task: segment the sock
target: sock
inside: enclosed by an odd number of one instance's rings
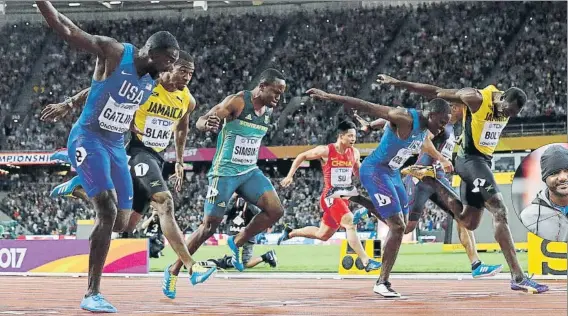
[[[262,261],[263,259],[263,262],[267,262],[267,253],[266,253],[262,255],[261,256]]]
[[[472,270],[472,271],[474,270],[482,264],[483,263],[479,260],[476,261],[471,264]]]

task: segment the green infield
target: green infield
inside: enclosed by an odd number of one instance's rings
[[[278,268],[271,268],[265,263],[247,271],[304,272],[337,272],[339,259],[339,245],[291,245],[275,246],[257,245],[254,250],[254,255],[258,256],[271,249],[275,249],[278,260]],[[442,244],[427,243],[427,244],[403,244],[392,272],[407,273],[413,272],[428,273],[444,273],[471,272],[470,263],[465,252],[446,253],[442,251]],[[203,246],[195,255],[195,260],[205,260],[211,258],[220,258],[229,253],[229,246]],[[175,253],[168,246],[163,252],[164,256],[158,259],[150,259],[151,271],[162,271],[165,267],[176,259]],[[503,264],[505,273],[510,271],[502,254],[497,252],[482,253],[480,255],[481,260],[488,264]],[[517,255],[522,268],[526,271],[528,262],[527,252],[518,252]]]

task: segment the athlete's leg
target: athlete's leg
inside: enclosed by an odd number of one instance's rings
[[[394,171],[384,168],[379,168],[368,163],[364,160],[360,170],[360,176],[361,182],[371,197],[375,207],[386,221],[389,228],[389,232],[385,240],[382,262],[382,267],[379,279],[376,287],[381,287],[381,294],[384,286],[385,292],[394,293],[391,289],[388,280],[393,266],[396,260],[405,230],[405,225],[402,207],[398,192],[395,186],[395,181],[399,180],[404,194],[404,187],[399,175]]]
[[[132,180],[130,174],[130,168],[128,164],[128,156],[124,147],[122,146],[118,146],[110,149],[111,167],[111,177],[116,189],[118,208],[119,208],[113,229],[114,232],[123,232],[127,228],[132,212],[132,206],[134,197]]]
[[[174,212],[174,204],[173,199],[169,190],[164,192],[160,192],[153,194],[152,199],[155,203],[156,209],[158,212],[160,223],[163,233],[174,251],[186,267],[192,267],[195,261],[191,256],[188,249],[185,244],[184,236],[175,219]]]
[[[259,207],[262,211],[254,216],[248,225],[234,237],[235,246],[240,247],[248,240],[270,227],[280,219],[284,213],[284,209],[276,192],[270,181],[264,175],[258,168],[250,172],[250,174],[238,188],[237,193],[247,201]]]
[[[76,170],[86,191],[92,202],[95,210],[96,216],[95,223],[90,236],[90,245],[88,277],[88,287],[86,297],[92,296],[100,293],[100,282],[103,269],[109,249],[112,231],[117,214],[117,197],[111,177],[111,158],[106,148],[97,140],[85,135],[80,135],[75,137],[70,136],[68,147],[69,156],[74,158],[71,163]]]
[[[326,225],[323,219],[319,227],[312,226],[308,226],[298,229],[293,229],[288,235],[289,239],[296,237],[302,237],[321,240],[326,241],[333,236],[333,235],[337,230],[337,228]]]
[[[295,229],[289,232],[285,240],[296,237],[302,237],[326,241],[331,238],[340,226],[341,217],[345,212],[341,213],[341,212],[345,203],[341,204],[341,199],[339,199],[320,197],[320,206],[323,211],[322,219],[319,227],[311,226],[304,227],[299,229]],[[340,207],[338,220],[337,221],[333,215],[332,208],[336,207]]]
[[[231,177],[210,177],[204,208],[204,214],[203,222],[196,231],[192,233],[187,242],[187,249],[192,256],[202,244],[214,234],[221,223],[228,203],[237,186],[240,184],[239,179],[236,175]],[[169,269],[170,273],[177,276],[183,266],[183,262],[177,258],[175,263],[171,265]]]
[[[488,200],[485,204],[486,208],[493,214],[494,236],[501,248],[503,254],[511,271],[512,279],[517,282],[523,281],[524,275],[517,258],[513,239],[508,223],[508,211],[503,200],[503,195],[499,192]]]
[[[420,181],[416,183],[414,181],[418,179],[416,179],[408,175],[404,180],[405,187],[407,191],[408,195],[409,204],[409,210],[408,219],[405,230],[405,234],[409,233],[415,230],[419,220],[423,213],[426,203],[431,196],[435,192],[433,188]]]
[[[463,196],[467,205],[474,206],[471,208],[466,208],[459,218],[466,228],[470,230],[477,228],[481,219],[482,212],[476,212],[473,208],[477,208],[481,209],[485,206],[493,215],[494,231],[494,237],[499,244],[506,260],[510,268],[513,280],[519,282],[523,280],[524,276],[519,264],[514,246],[513,238],[508,225],[508,212],[490,167],[492,163],[488,160],[476,156],[462,157],[458,156],[456,159],[456,170],[462,179],[463,182],[462,191]]]
[[[439,180],[431,177],[424,177],[421,181],[434,188],[439,200],[440,206],[443,205],[445,209],[449,210],[456,221],[469,230],[473,230],[478,227],[481,219],[482,209],[469,205],[464,206],[455,192],[451,189],[442,184]],[[467,187],[467,185],[462,182],[462,187]],[[464,192],[463,188],[462,192]]]
[[[357,196],[350,197],[349,200],[362,206],[366,208],[372,214],[378,219],[382,222],[386,224],[385,220],[375,208],[375,207],[372,201],[368,198],[361,195],[357,195]]]
[[[350,212],[343,215],[341,219],[340,225],[345,228],[347,241],[349,245],[355,252],[361,260],[364,265],[368,264],[370,258],[365,251],[358,236],[356,227],[353,223],[353,214]]]

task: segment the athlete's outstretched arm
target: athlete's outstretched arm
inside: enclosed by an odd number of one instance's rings
[[[176,152],[175,173],[176,179],[175,183],[175,187],[176,191],[180,192],[183,181],[184,173],[184,151],[188,133],[189,129],[190,117],[196,106],[196,101],[194,97],[190,95],[190,99],[187,111],[177,124],[175,130],[174,134],[175,154]]]
[[[122,54],[122,45],[114,39],[108,37],[92,35],[82,30],[68,18],[56,10],[49,1],[36,1],[37,7],[50,27],[54,29],[63,39],[76,48],[84,50],[94,54],[100,57],[104,57],[108,54],[113,52]]]
[[[428,134],[425,138],[424,142],[422,146],[422,150],[427,154],[436,160],[438,160],[441,164],[445,172],[449,172],[448,173],[453,171],[453,166],[450,161],[437,150],[433,144],[431,138],[432,140],[433,136],[431,132],[428,132]]]
[[[301,164],[303,162],[307,160],[313,160],[328,157],[329,153],[329,150],[327,146],[320,145],[312,149],[302,153],[297,156],[294,161],[289,171],[287,176],[282,180],[280,184],[284,187],[288,186],[292,183],[294,175]]]
[[[361,117],[356,113],[355,112],[354,116],[361,125],[362,125],[361,130],[365,132],[369,132],[371,130],[378,130],[383,129],[387,122],[387,120],[383,119],[378,119],[371,122],[366,121],[366,120]]]
[[[456,93],[459,89],[446,89],[432,85],[420,83],[399,80],[390,76],[381,73],[378,77],[377,82],[383,84],[392,85],[396,87],[400,87],[408,90],[412,92],[420,94],[429,99],[436,98],[438,93],[444,93],[449,94]]]
[[[466,105],[473,113],[477,112],[482,104],[483,98],[481,94],[478,89],[472,88],[463,88],[456,91],[440,91],[437,95],[438,98],[441,98],[447,101],[457,103],[462,103]]]
[[[221,120],[228,118],[231,119],[236,116],[235,114],[241,112],[244,107],[244,99],[238,95],[234,94],[227,97],[219,104],[210,109],[207,113],[199,118],[196,124],[197,129],[201,131],[211,131],[216,132],[220,125]]]
[[[407,125],[412,126],[412,117],[404,109],[400,109],[378,104],[373,103],[357,98],[332,94],[318,89],[312,88],[306,92],[313,98],[321,100],[327,100],[343,104],[348,107],[354,108],[356,110],[364,111],[378,117],[389,121],[397,125]]]
[[[67,100],[61,103],[51,104],[47,106],[42,110],[40,119],[43,121],[48,121],[55,122],[66,116],[71,109],[75,107],[82,107],[86,102],[87,98],[89,94],[90,88],[86,88],[78,93],[74,96]]]

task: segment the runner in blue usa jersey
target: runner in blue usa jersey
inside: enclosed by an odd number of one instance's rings
[[[119,229],[128,223],[132,206],[133,190],[124,143],[124,133],[130,130],[135,111],[150,96],[159,73],[170,70],[179,56],[179,46],[174,36],[167,32],[157,32],[150,37],[143,48],[139,50],[131,44],[121,43],[111,38],[88,34],[75,25],[72,21],[57,11],[50,2],[37,1],[37,7],[50,27],[73,47],[96,54],[97,60],[89,94],[85,107],[79,119],[72,128],[67,145],[73,166],[77,171],[82,185],[92,202],[97,216],[90,238],[88,289],[81,303],[81,308],[93,312],[117,312],[116,308],[109,303],[100,293],[100,279],[109,248],[113,227]]]
[[[409,175],[403,178],[409,199],[409,214],[406,226],[405,235],[415,230],[418,223],[425,209],[426,202],[430,200],[447,213],[452,214],[445,203],[441,202],[435,188]],[[435,148],[446,158],[451,160],[454,149],[459,140],[462,130],[462,124],[461,124],[463,109],[463,105],[454,103],[452,106],[451,119],[444,132],[435,136],[429,135]],[[475,278],[493,276],[499,273],[502,269],[502,265],[486,265],[481,261],[477,252],[474,234],[458,223],[457,230],[460,241],[463,246],[470,261],[472,270],[472,276]],[[435,160],[432,156],[422,151],[417,158],[416,165],[423,166],[433,166],[435,169],[435,175],[438,180],[450,190],[454,190],[451,184],[452,175],[444,172],[439,161]],[[387,121],[380,119],[372,122],[368,122],[356,114],[354,115],[362,125],[362,131],[382,129]],[[359,218],[363,218],[368,212],[365,208],[353,214]],[[406,168],[401,171],[404,176]]]
[[[388,279],[397,256],[405,229],[405,216],[408,212],[408,197],[401,178],[400,169],[407,159],[422,148],[440,161],[445,161],[444,169],[449,172],[453,170],[452,166],[434,147],[427,135],[428,131],[437,134],[443,131],[450,118],[450,106],[446,101],[439,99],[431,100],[424,111],[389,107],[371,103],[359,99],[327,93],[318,89],[311,89],[306,92],[316,99],[332,101],[342,103],[346,106],[389,121],[378,147],[363,161],[360,171],[360,177],[363,187],[367,190],[376,210],[386,222],[389,228],[389,233],[385,241],[381,272],[373,291],[385,297],[400,297],[399,293],[393,290]]]

